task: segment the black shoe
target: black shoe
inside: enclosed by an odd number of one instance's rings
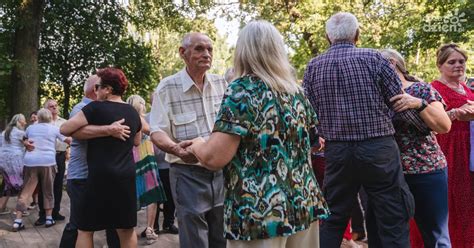
[[[170,225],[172,226],[163,227],[163,231],[162,229],[161,233],[178,234],[179,233],[179,229],[174,225]]]
[[[142,232],[141,232],[140,236],[143,238],[147,237],[146,236],[146,227],[145,230]]]
[[[65,220],[65,216],[62,215],[58,213],[59,214],[53,215],[53,219],[56,221],[61,221]]]
[[[40,226],[44,225],[46,221],[45,217],[39,217],[34,224],[36,226]]]
[[[55,220],[51,219],[49,219],[44,223],[46,223],[45,226],[47,228],[54,226],[56,224]]]

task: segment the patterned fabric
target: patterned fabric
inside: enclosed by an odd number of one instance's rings
[[[342,42],[333,44],[327,52],[311,60],[307,67],[304,77],[303,87],[320,120],[319,131],[325,139],[331,141],[357,141],[394,134],[394,129],[389,114],[390,98],[401,93],[401,83],[397,75],[386,60],[375,50],[371,49],[357,48],[351,43]]]
[[[25,135],[25,131],[21,130],[14,126],[10,134],[10,143],[3,139],[3,144],[0,150],[0,172],[3,177],[3,188],[0,192],[0,197],[5,196],[17,196],[20,192],[22,188],[23,184],[23,172],[24,162],[23,158],[25,153],[25,150],[22,141]]]
[[[398,117],[399,114],[396,114],[393,123],[396,130],[395,137],[401,152],[401,160],[403,168],[403,172],[406,174],[416,174],[427,173],[442,169],[447,166],[446,159],[438,144],[434,133],[432,132],[425,133],[418,130],[413,124]],[[419,82],[417,82],[405,88],[405,92],[415,97],[423,99],[430,103],[436,101],[442,102],[445,105],[444,101],[438,92],[428,84]],[[417,114],[417,110],[406,110],[411,111]]]
[[[175,141],[189,140],[198,137],[209,137],[213,126],[216,114],[219,109],[225,89],[226,83],[222,76],[211,74],[206,74],[202,93],[198,88],[184,68],[183,70],[173,75],[162,80],[158,86],[154,94],[154,99],[150,115],[150,123],[151,133],[158,131],[162,131],[166,133]],[[170,163],[176,163],[187,164],[174,155],[166,154],[166,160]]]
[[[141,208],[153,203],[166,201],[166,196],[163,187],[163,185],[160,180],[158,167],[156,161],[154,157],[153,145],[148,136],[144,135],[142,141],[140,145],[133,148],[133,152],[134,160],[136,164],[136,181],[137,203],[137,210],[140,210]]]
[[[309,130],[315,127],[317,120],[316,114],[301,92],[294,95],[283,94],[271,91],[264,82],[255,77],[246,76],[232,82],[228,87],[219,113],[213,131],[234,134],[241,136],[241,142],[236,154],[228,166],[224,167],[225,187],[226,191],[224,203],[225,235],[227,239],[236,240],[243,240],[266,239],[279,236],[288,236],[305,229],[309,228],[310,224],[320,218],[327,218],[329,210],[320,190],[309,160],[310,145]]]
[[[470,145],[470,123],[467,121],[462,121],[454,120],[451,126],[451,130],[445,134],[439,134],[436,136],[439,144],[446,157],[448,166],[448,197],[449,219],[449,228],[452,247],[472,248],[474,245],[474,174],[469,171],[469,161],[470,153],[472,149]],[[464,88],[466,95],[459,94],[439,81],[435,81],[430,84],[440,93],[447,105],[447,112],[453,108],[458,108],[465,104],[469,100],[474,101],[474,94],[465,84],[461,84]]]

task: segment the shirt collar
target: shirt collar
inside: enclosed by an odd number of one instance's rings
[[[337,42],[336,42],[332,44],[331,43],[330,49],[346,48],[351,47],[355,47],[355,44],[351,42],[347,41],[339,41]]]
[[[192,86],[195,86],[195,84],[193,80],[190,76],[186,70],[186,68],[185,68],[180,72],[181,74],[181,75],[183,91],[184,92],[188,91]],[[208,84],[207,73],[206,74],[204,80],[204,88]],[[212,85],[211,83],[210,85]]]
[[[92,99],[85,97],[83,97],[82,102],[85,102],[83,103],[87,104],[93,101]]]

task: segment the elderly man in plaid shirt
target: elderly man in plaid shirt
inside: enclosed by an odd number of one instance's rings
[[[399,150],[393,136],[394,130],[391,119],[392,114],[390,98],[402,93],[400,80],[388,62],[375,50],[354,47],[359,35],[358,21],[352,14],[340,12],[334,15],[326,22],[327,37],[331,45],[327,52],[311,60],[307,67],[304,77],[304,90],[320,119],[320,133],[326,140],[326,166],[324,186],[325,196],[330,208],[331,215],[322,225],[320,236],[321,247],[330,248],[340,247],[344,231],[349,219],[354,200],[362,185],[369,196],[369,208],[367,216],[367,223],[369,247],[410,247],[408,222],[413,210],[413,198],[403,178]]]
[[[180,247],[189,248],[225,247],[223,213],[224,188],[222,170],[214,172],[199,166],[195,157],[184,149],[193,142],[189,141],[198,137],[208,138],[212,131],[216,114],[219,109],[226,86],[226,82],[222,76],[206,73],[211,67],[213,54],[211,41],[206,35],[199,33],[191,33],[184,36],[179,52],[186,65],[185,69],[162,80],[154,93],[154,99],[150,115],[151,138],[154,144],[166,154],[165,160],[170,163],[170,184],[178,218]]]

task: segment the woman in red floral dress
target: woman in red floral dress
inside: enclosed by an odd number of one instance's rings
[[[449,216],[449,228],[452,246],[456,248],[470,248],[474,247],[474,172],[469,170],[470,163],[471,143],[470,139],[471,133],[470,120],[474,120],[474,106],[470,101],[474,101],[474,94],[461,80],[464,76],[467,57],[466,52],[462,50],[455,44],[448,44],[440,47],[437,52],[437,66],[441,74],[439,79],[432,82],[432,86],[441,94],[447,106],[446,110],[452,122],[450,133],[437,135],[438,142],[447,158],[448,166],[448,194]]]

